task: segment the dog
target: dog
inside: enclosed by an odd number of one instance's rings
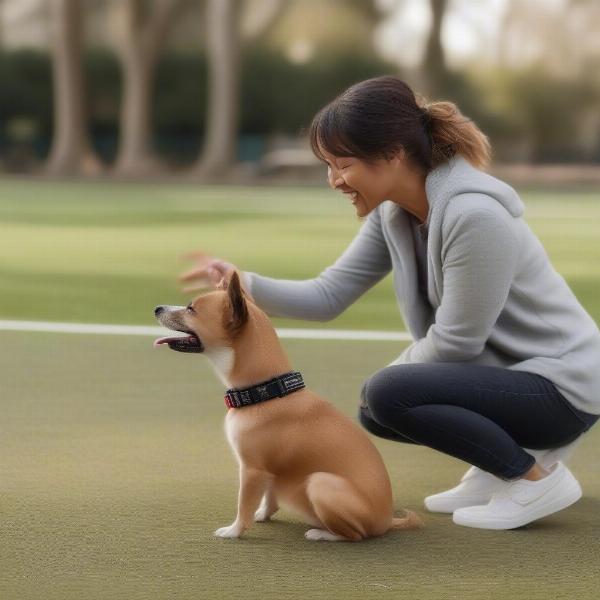
[[[177,351],[204,354],[211,362],[218,376],[229,390],[226,401],[225,433],[239,465],[240,485],[237,516],[232,525],[217,529],[213,534],[225,538],[240,538],[254,522],[268,521],[281,505],[300,515],[312,528],[304,534],[308,540],[357,541],[382,535],[390,530],[422,527],[423,522],[416,513],[408,510],[403,518],[394,518],[391,483],[381,456],[365,432],[327,401],[306,389],[299,373],[294,373],[273,326],[267,316],[242,289],[238,273],[234,272],[229,281],[223,280],[217,289],[199,296],[187,306],[158,306],[155,310],[156,319],[166,328],[185,333],[186,337],[166,337],[154,341],[155,347],[165,344]]]

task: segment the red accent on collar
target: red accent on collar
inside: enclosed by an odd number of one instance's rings
[[[270,380],[242,390],[236,389],[232,389],[228,390],[224,397],[226,408],[239,408],[272,399],[286,396],[305,387],[302,375],[298,372],[290,372]]]

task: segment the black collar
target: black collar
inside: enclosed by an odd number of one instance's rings
[[[252,387],[240,390],[233,389],[227,390],[225,397],[225,405],[229,408],[240,408],[245,406],[288,395],[305,387],[302,376],[299,372],[290,372]]]

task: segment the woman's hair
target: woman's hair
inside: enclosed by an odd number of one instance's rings
[[[310,139],[312,150],[317,157],[323,160],[322,149],[336,156],[353,156],[368,161],[380,158],[390,158],[401,150],[427,172],[457,154],[462,156],[479,169],[486,167],[490,160],[490,145],[488,139],[472,121],[461,114],[456,105],[450,102],[430,102],[418,101],[410,87],[396,76],[382,76],[360,82],[350,87],[317,113],[312,122],[310,130]]]

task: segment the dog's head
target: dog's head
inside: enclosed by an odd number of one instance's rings
[[[199,296],[186,307],[176,306],[159,306],[155,308],[155,315],[157,319],[164,327],[187,334],[186,336],[160,338],[154,342],[155,346],[167,344],[171,349],[182,352],[201,353],[207,349],[228,347],[244,328],[249,318],[249,309],[246,297],[241,287],[238,273],[234,272],[229,282],[223,281],[218,290]]]

